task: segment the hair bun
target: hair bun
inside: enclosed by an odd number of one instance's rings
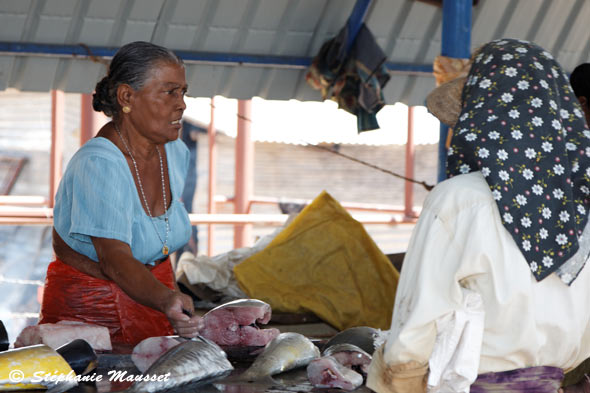
[[[112,117],[115,111],[114,102],[111,96],[110,80],[107,74],[101,81],[96,84],[92,104],[94,110],[98,112],[104,112],[105,115]]]

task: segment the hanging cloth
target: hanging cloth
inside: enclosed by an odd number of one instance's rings
[[[386,57],[368,28],[362,24],[353,44],[350,53],[346,53],[346,44],[349,36],[348,25],[342,28],[337,36],[323,44],[318,54],[314,59],[306,75],[306,80],[311,87],[321,91],[324,100],[329,98],[337,102],[341,108],[357,116],[357,128],[359,133],[379,128],[376,117],[377,113],[385,104],[382,90],[389,80],[390,76],[385,66]]]

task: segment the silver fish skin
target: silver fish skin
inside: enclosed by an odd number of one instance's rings
[[[358,327],[352,327],[340,332],[331,338],[325,345],[323,349],[324,354],[329,347],[338,344],[351,344],[357,346],[371,356],[376,348],[376,341],[380,334],[378,329],[366,326],[360,326]]]
[[[298,333],[288,332],[279,334],[276,338],[269,342],[261,354],[257,357],[253,363],[238,379],[248,381],[253,381],[277,374],[296,368],[306,366],[313,360],[320,356],[319,350],[308,338]]]
[[[233,369],[224,352],[219,346],[211,341],[201,337],[198,337],[182,343],[168,350],[147,369],[143,376],[163,376],[169,373],[169,377],[160,381],[144,380],[136,382],[125,392],[134,393],[150,393],[173,388],[202,380],[209,380],[229,374]]]
[[[262,307],[266,308],[266,307],[270,308],[269,304],[260,300],[247,298],[248,299],[239,299],[225,303],[214,308],[210,310],[202,316],[204,317],[208,314],[211,314],[218,310],[223,308],[234,307]]]

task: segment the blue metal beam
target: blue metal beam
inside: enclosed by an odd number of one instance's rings
[[[457,58],[470,58],[471,42],[472,0],[443,0],[442,33],[442,44],[441,55]],[[440,131],[438,173],[438,181],[446,180],[446,159],[447,153],[445,145],[449,127],[445,125],[441,124]]]
[[[346,47],[346,53],[349,53],[365,18],[367,12],[372,0],[357,0],[347,22],[348,30],[348,37]]]
[[[224,65],[235,64],[240,64],[256,66],[298,68],[305,68],[311,64],[311,59],[306,57],[236,54],[204,52],[178,51],[173,51],[187,63],[220,63]],[[9,55],[34,56],[65,57],[87,57],[112,58],[118,49],[113,47],[90,47],[82,44],[74,45],[42,44],[30,43],[0,42],[0,54]]]
[[[237,65],[267,67],[277,67],[297,69],[305,69],[311,64],[312,58],[308,57],[282,56],[256,55],[203,52],[175,51],[186,63],[201,63],[225,65]],[[95,57],[108,59],[112,58],[118,49],[113,47],[90,47],[83,45],[65,45],[9,42],[0,42],[0,54],[16,56],[41,56],[65,58],[86,58]],[[387,62],[386,66],[390,71],[404,74],[415,75],[432,76],[432,64],[412,64]]]

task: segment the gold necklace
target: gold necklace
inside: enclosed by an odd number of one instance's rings
[[[156,146],[159,159],[161,176],[162,187],[166,227],[165,240],[163,240],[159,233],[150,210],[144,191],[140,177],[136,161],[129,147],[123,137],[116,123],[114,123],[115,128],[132,161],[136,174],[138,183],[145,207],[158,237],[163,244],[162,251],[162,255],[168,255],[169,251],[169,247],[167,245],[169,230],[169,224],[167,210],[167,204],[162,157],[159,148]]]

